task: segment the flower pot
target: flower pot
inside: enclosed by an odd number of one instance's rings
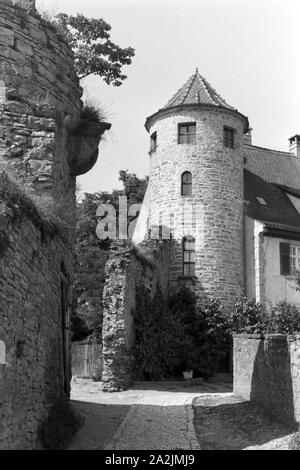
[[[193,370],[185,370],[187,371],[183,371],[183,375],[185,380],[191,380],[193,377]]]

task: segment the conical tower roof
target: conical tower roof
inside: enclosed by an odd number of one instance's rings
[[[199,74],[198,69],[196,71],[165,105],[157,112],[146,119],[146,128],[149,130],[151,120],[166,110],[179,106],[199,105],[214,106],[228,109],[237,112],[236,108],[228,104],[217,92],[203,76]]]
[[[188,80],[175,94],[162,109],[188,104],[206,104],[225,107],[231,109],[236,109],[229,105],[216,91],[204,77],[199,74],[198,69],[196,71]]]

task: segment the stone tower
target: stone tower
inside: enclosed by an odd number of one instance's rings
[[[148,193],[149,217],[150,227],[160,226],[163,238],[167,238],[169,230],[175,242],[175,246],[170,268],[170,283],[173,288],[183,283],[192,287],[201,299],[213,295],[222,300],[224,306],[229,309],[233,306],[236,296],[242,293],[244,281],[243,240],[243,135],[248,129],[248,119],[227,103],[196,70],[193,76],[183,85],[169,102],[156,113],[147,118],[145,126],[149,133],[151,142],[150,157],[150,176]]]

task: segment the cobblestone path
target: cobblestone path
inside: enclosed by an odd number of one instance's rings
[[[77,379],[72,385],[71,397],[73,406],[85,419],[85,423],[69,449],[98,450],[227,450],[236,449],[259,450],[287,450],[292,431],[269,417],[259,405],[244,400],[232,394],[231,384],[223,382],[195,384],[191,385],[184,382],[150,382],[136,383],[129,391],[113,393],[104,393],[101,388],[101,383]]]
[[[193,399],[203,393],[230,390],[230,384],[205,384],[190,386],[184,383],[172,382],[136,383],[133,388],[125,392],[107,393],[102,392],[100,383],[78,379],[73,383],[71,396],[73,407],[85,417],[85,424],[74,440],[70,449],[140,450],[153,450],[157,449],[166,450],[196,450],[200,449],[193,425],[194,413],[192,405]]]

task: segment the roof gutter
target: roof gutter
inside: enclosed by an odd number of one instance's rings
[[[248,118],[235,109],[234,108],[230,108],[223,106],[205,103],[201,103],[197,104],[183,104],[160,109],[158,111],[147,118],[145,123],[145,127],[148,132],[152,126],[155,121],[159,118],[164,116],[170,114],[170,112],[182,111],[188,109],[200,109],[198,108],[205,109],[218,109],[227,112],[231,114],[238,115],[244,120],[244,133],[247,133],[249,129],[249,122]]]

